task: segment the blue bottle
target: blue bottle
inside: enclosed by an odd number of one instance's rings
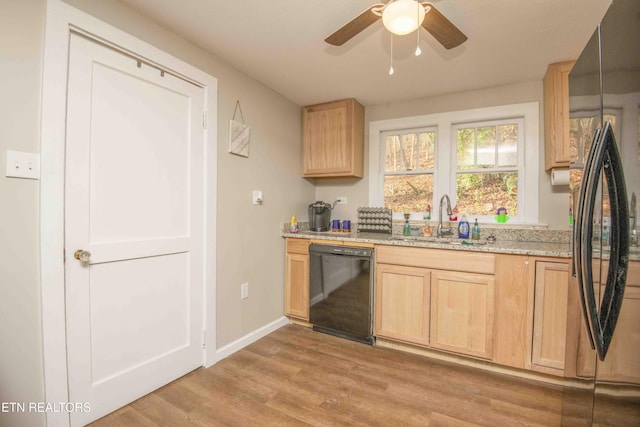
[[[458,226],[458,237],[463,239],[467,239],[469,238],[469,234],[470,228],[469,223],[466,218],[466,215],[462,215],[461,219]]]

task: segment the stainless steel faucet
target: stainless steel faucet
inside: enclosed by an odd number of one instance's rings
[[[451,226],[443,227],[442,217],[442,213],[443,201],[447,200],[446,201],[447,205],[447,215],[450,216],[452,215],[451,203],[448,195],[444,194],[441,198],[439,205],[439,219],[437,233],[437,237],[443,237],[443,235],[452,235],[452,230]]]

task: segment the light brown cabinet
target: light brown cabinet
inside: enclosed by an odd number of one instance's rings
[[[494,312],[494,277],[489,275],[446,271],[432,271],[431,276],[431,338],[430,343],[432,347],[488,359],[492,359]]]
[[[429,269],[383,264],[377,264],[375,269],[374,322],[374,335],[401,341],[422,345],[429,345],[430,278]]]
[[[543,80],[544,106],[545,163],[545,169],[569,167],[570,159],[569,114],[569,94],[568,77],[575,61],[568,61],[549,65]]]
[[[565,355],[567,339],[567,327],[569,295],[569,279],[568,262],[551,262],[536,260],[535,265],[535,283],[532,348],[531,357],[531,369],[551,374],[563,376],[565,368]]]
[[[285,270],[285,314],[307,321],[309,318],[309,253],[308,249],[310,242],[306,239],[286,239]]]
[[[361,178],[363,174],[364,150],[364,107],[354,99],[348,99],[333,102],[304,107],[302,119],[303,123],[302,161],[303,167],[302,176],[319,178],[326,177],[356,177]]]
[[[530,319],[532,315],[533,305],[530,296],[534,284],[529,280],[530,268],[529,256],[523,255],[516,255],[498,254],[496,258],[495,285],[495,320],[493,354],[493,361],[498,364],[522,369],[527,367],[530,360],[531,344]]]
[[[493,338],[494,284],[495,255],[469,252],[465,253],[443,250],[405,247],[378,246],[376,250],[375,317],[375,335],[387,338],[487,359],[491,359]]]

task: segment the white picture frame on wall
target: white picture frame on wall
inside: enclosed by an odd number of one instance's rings
[[[232,154],[249,158],[250,136],[250,127],[245,123],[239,101],[237,101],[233,116],[229,124],[229,144],[228,151]],[[236,121],[235,117],[238,110],[239,110],[243,122]]]
[[[234,120],[230,120],[229,129],[229,145],[228,149],[229,153],[245,157],[249,157],[250,137],[250,127],[243,123],[238,122]]]

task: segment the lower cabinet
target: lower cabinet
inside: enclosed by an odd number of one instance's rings
[[[494,314],[494,291],[495,281],[493,276],[489,275],[443,271],[432,271],[431,276],[431,340],[430,345],[435,348],[461,353],[491,360],[492,356]]]
[[[487,359],[492,357],[494,314],[494,282],[495,258],[494,254],[464,253],[432,249],[380,246],[376,251],[374,330],[376,336]],[[452,271],[453,267],[464,271]]]
[[[539,371],[557,375],[564,375],[565,365],[565,355],[567,339],[567,327],[569,295],[569,279],[568,262],[549,262],[537,260],[535,264],[533,330],[531,360],[531,368]]]
[[[416,344],[429,345],[430,279],[430,270],[420,268],[383,264],[377,264],[375,271],[375,282],[374,335]]]
[[[285,269],[285,314],[294,317],[307,321],[309,318],[309,251],[308,253],[309,240],[303,239],[286,239]]]
[[[578,341],[579,324],[577,300],[569,290],[569,260],[562,258],[532,257],[524,255],[489,254],[417,248],[380,246],[376,251],[374,330],[376,336],[491,361],[496,364],[521,369],[527,369],[564,377],[568,358],[567,346],[575,347]],[[640,304],[640,296],[630,292],[628,307]],[[573,365],[567,372],[571,375],[576,369],[575,362],[568,362]],[[631,334],[628,338],[640,340],[640,335]],[[630,364],[625,359],[620,364]]]
[[[531,342],[531,324],[530,324],[532,305],[530,294],[532,294],[532,283],[530,283],[530,261],[527,255],[498,254],[496,258],[495,285],[495,307],[494,314],[495,322],[494,327],[493,362],[497,364],[522,369],[528,367],[530,363]]]

